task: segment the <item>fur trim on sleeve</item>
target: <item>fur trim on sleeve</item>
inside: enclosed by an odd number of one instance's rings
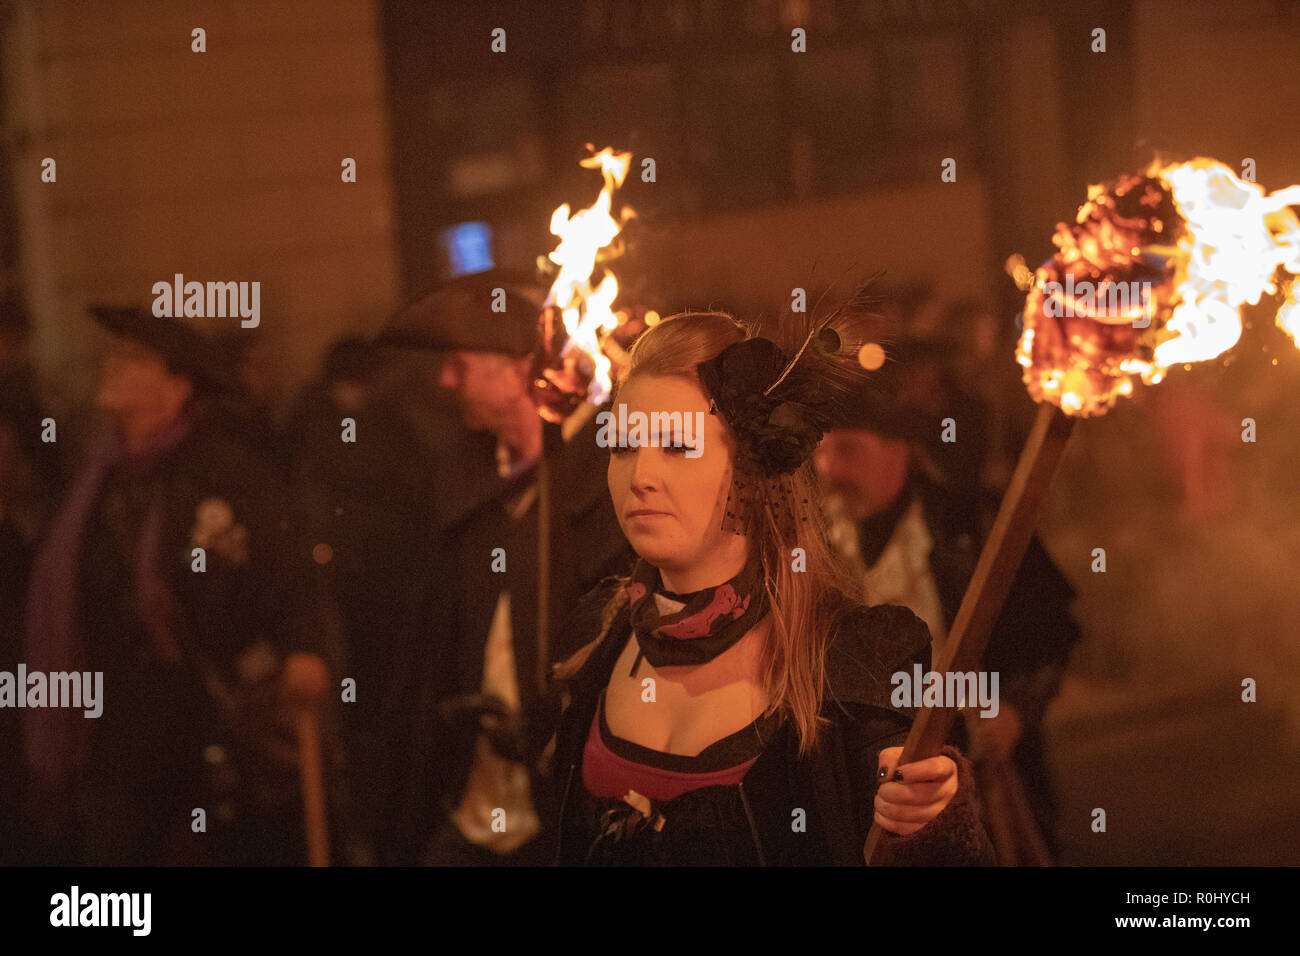
[[[940,814],[915,833],[906,836],[884,831],[872,860],[873,865],[898,866],[991,866],[996,864],[995,854],[981,821],[980,807],[971,764],[955,746],[944,746],[942,752],[957,764],[958,788],[952,799]]]

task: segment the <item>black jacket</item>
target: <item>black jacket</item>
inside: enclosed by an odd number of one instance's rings
[[[1015,707],[1022,720],[1022,734],[1012,754],[1037,824],[1054,853],[1059,845],[1055,832],[1057,814],[1042,725],[1045,711],[1059,689],[1071,652],[1083,634],[1070,609],[1075,592],[1035,534],[1030,540],[992,630],[980,669],[999,674],[999,698]],[[914,475],[910,488],[922,500],[927,525],[934,542],[929,562],[947,622],[954,622],[979,557],[980,549],[1000,505],[996,495],[960,493]],[[964,751],[970,748],[965,720],[956,722],[948,742]]]
[[[419,863],[433,829],[460,800],[470,770],[479,723],[472,709],[452,706],[481,693],[485,646],[500,591],[510,590],[513,648],[522,712],[512,742],[520,760],[533,769],[532,794],[545,828],[551,781],[536,770],[540,754],[553,735],[559,712],[558,699],[538,680],[537,598],[538,508],[535,502],[518,521],[511,518],[506,505],[512,495],[535,481],[534,469],[506,482],[496,474],[488,446],[476,460],[463,463],[460,478],[452,479],[437,507],[445,546],[429,557],[431,585],[424,614],[425,653],[411,668],[400,696],[408,718],[395,746],[393,803],[378,854],[381,863],[405,865]],[[573,632],[561,625],[567,612],[605,576],[629,572],[634,556],[617,522],[605,479],[605,459],[595,442],[595,419],[564,443],[557,425],[544,426],[551,471],[552,516],[550,661],[558,661],[580,646]],[[493,572],[493,549],[505,549],[505,573]]]
[[[929,668],[930,642],[926,625],[906,608],[890,605],[871,607],[856,605],[846,608],[827,651],[823,736],[811,756],[798,757],[796,733],[789,719],[736,787],[749,832],[739,838],[753,842],[752,858],[763,865],[862,865],[864,844],[873,819],[879,751],[904,743],[914,713],[890,705],[891,675],[916,663]],[[626,605],[568,687],[570,700],[557,733],[555,756],[556,779],[560,792],[557,863],[581,864],[589,842],[571,812],[576,788],[581,788],[581,755],[600,695],[631,632]],[[924,829],[906,838],[886,833],[875,863],[993,865],[993,852],[980,822],[969,764],[954,748],[947,749],[959,766],[959,792],[944,811]],[[585,597],[571,625],[591,641],[599,632],[600,614],[618,583],[609,580]],[[806,811],[806,830],[800,832],[791,824],[798,809]]]
[[[197,400],[188,410],[192,428],[177,444],[146,467],[117,466],[107,474],[81,532],[79,569],[75,591],[58,597],[77,604],[81,636],[92,670],[104,671],[104,714],[93,729],[91,752],[78,769],[72,786],[107,802],[106,792],[121,798],[116,806],[75,821],[73,801],[32,800],[43,828],[83,834],[50,855],[68,854],[67,862],[111,864],[174,862],[300,862],[301,803],[296,771],[282,747],[292,747],[291,731],[277,721],[277,677],[285,656],[298,650],[319,654],[337,676],[340,656],[338,627],[302,517],[272,469],[245,446],[208,404]],[[170,635],[180,658],[175,664],[164,659],[146,635],[134,567],[144,516],[154,507],[161,513],[155,565],[174,611]],[[208,807],[208,835],[190,838],[190,807]],[[193,548],[205,545],[205,570],[195,571]]]
[[[1000,694],[1021,710],[1027,724],[1037,727],[1048,704],[1056,692],[1073,646],[1081,639],[1081,631],[1069,610],[1075,591],[1048,554],[1036,534],[1030,540],[990,636],[981,667],[1000,673]],[[954,621],[979,557],[980,549],[1000,502],[993,495],[966,495],[918,477],[913,479],[913,487],[923,503],[927,526],[935,543],[929,561],[947,622]]]

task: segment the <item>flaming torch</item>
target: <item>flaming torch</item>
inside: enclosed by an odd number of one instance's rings
[[[1198,158],[1186,163],[1152,163],[1141,176],[1125,175],[1109,186],[1092,185],[1073,225],[1059,224],[1052,240],[1059,251],[1031,276],[1022,263],[1009,263],[1027,296],[1017,356],[1029,394],[1039,403],[1039,410],[942,652],[938,672],[977,670],[992,628],[1029,541],[1043,498],[1078,417],[1102,416],[1121,397],[1132,394],[1136,382],[1158,385],[1172,365],[1211,360],[1236,344],[1242,332],[1241,306],[1279,291],[1279,277],[1285,291],[1276,321],[1295,341],[1300,325],[1300,221],[1290,206],[1300,203],[1300,185],[1267,194],[1261,186],[1240,180],[1229,168],[1212,159]],[[938,755],[958,712],[954,708],[922,708],[903,747],[899,765]],[[880,827],[873,824],[863,851],[868,865],[881,836]]]
[[[592,206],[572,214],[566,202],[552,214],[550,229],[561,241],[546,259],[557,272],[540,317],[541,345],[534,362],[533,398],[544,421],[563,426],[551,432],[568,439],[610,394],[616,364],[624,364],[626,347],[645,326],[659,320],[656,314],[641,309],[614,309],[620,288],[609,264],[623,253],[620,230],[636,213],[625,205],[614,218],[613,193],[623,184],[632,154],[607,147],[596,153],[589,143],[590,156],[580,161],[584,168],[601,170],[604,185]],[[551,498],[549,458],[559,451],[554,440],[545,448],[538,469],[538,682],[545,690],[549,674],[550,532]]]
[[[597,407],[609,397],[615,364],[623,362],[624,348],[656,315],[635,309],[613,309],[620,288],[609,264],[623,253],[620,230],[636,214],[630,207],[622,206],[617,220],[612,213],[613,195],[625,179],[632,154],[607,147],[597,153],[589,143],[592,155],[580,161],[584,168],[601,170],[604,185],[594,204],[571,215],[568,203],[559,206],[552,215],[550,229],[561,241],[546,259],[558,271],[549,292],[541,319],[543,347],[537,359],[534,395],[540,413],[547,421],[563,422],[585,402]]]
[[[1280,270],[1289,273],[1286,296],[1277,321],[1294,339],[1300,323],[1295,277],[1300,274],[1300,223],[1290,205],[1300,203],[1300,185],[1266,195],[1261,185],[1241,181],[1225,165],[1200,157],[1188,163],[1150,166],[1143,176],[1123,176],[1109,191],[1094,185],[1073,226],[1059,225],[1053,241],[1060,251],[1038,270],[1026,304],[1024,331],[1017,354],[1030,395],[1080,417],[1104,414],[1119,397],[1131,394],[1136,380],[1156,385],[1172,365],[1213,359],[1237,343],[1242,329],[1240,307],[1279,290],[1274,278]]]

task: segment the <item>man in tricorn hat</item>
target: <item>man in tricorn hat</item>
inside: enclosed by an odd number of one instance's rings
[[[31,822],[43,839],[43,862],[103,865],[302,862],[300,809],[291,739],[283,733],[278,678],[287,653],[309,649],[333,658],[329,606],[319,602],[309,545],[274,473],[221,424],[212,403],[231,382],[205,337],[184,323],[133,307],[94,307],[91,315],[113,335],[104,355],[95,403],[109,421],[75,476],[38,554],[28,594],[26,666],[29,673],[82,672],[99,688],[98,717],[86,718],[79,709],[40,707],[24,711],[24,748],[31,778]]]
[[[533,397],[533,357],[539,342],[540,291],[499,269],[452,279],[399,313],[378,340],[380,345],[431,350],[442,357],[440,385],[452,395],[466,425],[490,442],[475,459],[462,462],[460,489],[437,504],[447,544],[428,615],[430,634],[443,633],[419,675],[419,710],[403,754],[411,784],[402,801],[397,845],[417,855],[397,862],[484,865],[547,860],[548,783],[538,764],[558,714],[558,704],[544,692],[537,625],[539,538],[537,472],[544,457],[550,478],[550,607],[561,613],[607,575],[626,572],[632,559],[611,504],[605,483],[606,458],[596,444],[595,409],[587,404],[560,425],[542,421]],[[551,621],[549,661],[559,661],[567,652],[561,620]]]
[[[969,444],[978,418],[964,401],[923,407],[912,400],[917,380],[934,381],[936,371],[921,372],[920,366],[941,360],[943,349],[933,343],[905,340],[892,348],[871,392],[860,397],[856,427],[829,432],[815,454],[815,464],[828,496],[825,503],[832,543],[861,578],[868,603],[906,605],[929,625],[933,642],[932,665],[938,667],[940,653],[958,611],[998,505],[998,499],[973,482],[979,463],[966,451],[956,461],[941,438],[944,419],[950,416]],[[1049,850],[1056,853],[1055,812],[1042,731],[1043,712],[1056,693],[1071,649],[1082,635],[1069,610],[1075,592],[1034,535],[991,634],[981,669],[999,673],[1000,709],[996,716],[975,719],[969,739],[964,721],[956,722],[952,742],[971,752],[978,771],[1008,759],[1018,769],[1036,825]]]

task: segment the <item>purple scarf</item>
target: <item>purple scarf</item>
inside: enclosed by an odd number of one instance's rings
[[[36,558],[28,594],[26,660],[28,671],[86,671],[87,653],[78,620],[80,590],[79,566],[85,529],[109,473],[120,467],[144,473],[189,433],[191,422],[183,415],[153,437],[146,448],[130,456],[120,436],[112,429],[95,442],[59,513],[55,517]],[[40,784],[53,790],[66,782],[85,758],[94,724],[76,708],[32,708],[24,721],[27,760]],[[181,659],[174,629],[174,604],[157,561],[162,529],[163,500],[153,500],[142,527],[134,580],[141,617],[158,653],[167,660]]]

